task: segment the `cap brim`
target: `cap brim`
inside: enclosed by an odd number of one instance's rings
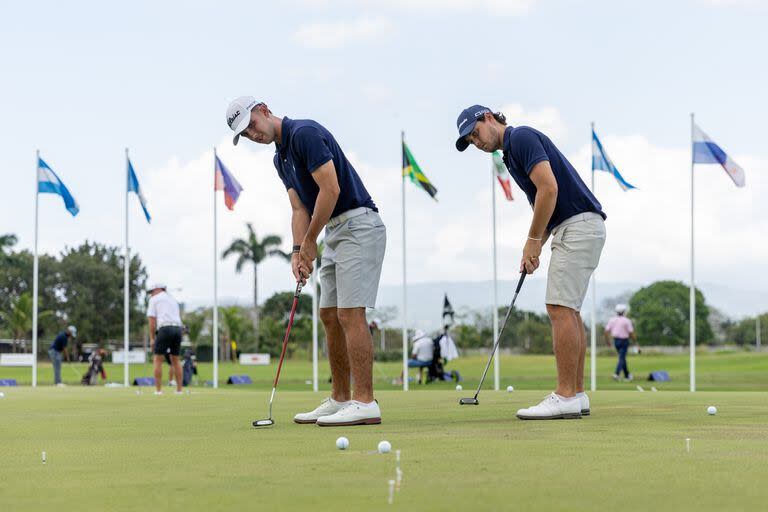
[[[455,144],[457,151],[463,152],[469,146],[469,142],[466,141],[466,136],[470,134],[474,128],[477,121],[474,121],[467,124],[460,132],[460,134]]]
[[[248,111],[249,114],[244,116],[242,120],[238,124],[234,130],[233,144],[237,146],[241,133],[247,128],[250,123],[250,111]]]

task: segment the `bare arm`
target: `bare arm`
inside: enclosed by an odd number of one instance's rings
[[[153,350],[154,348],[155,339],[156,325],[156,317],[149,316],[151,317],[148,317],[149,326],[150,346]]]
[[[293,244],[294,247],[301,245],[306,235],[310,222],[310,217],[309,213],[301,201],[295,189],[288,189],[288,195],[292,210],[292,217],[291,224]],[[301,280],[302,282],[308,277],[308,273],[302,276],[299,266],[300,261],[299,252],[294,250],[291,255],[291,266],[294,277],[297,281]]]
[[[306,272],[307,276],[313,271],[313,265],[317,255],[317,237],[328,222],[336,205],[340,193],[340,189],[333,160],[330,160],[312,172],[312,177],[319,187],[319,191],[309,225],[301,245],[299,256],[302,273]]]
[[[554,174],[548,161],[541,161],[533,167],[529,175],[537,190],[532,221],[528,233],[528,238],[524,247],[520,270],[525,269],[528,274],[532,273],[539,267],[539,258],[544,240],[547,235],[546,228],[554,210],[558,193],[558,187]]]

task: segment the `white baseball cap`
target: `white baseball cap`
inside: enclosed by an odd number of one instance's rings
[[[71,335],[74,338],[78,337],[77,336],[77,330],[75,326],[71,325],[69,326],[68,326],[67,330]]]
[[[232,101],[227,108],[226,116],[227,124],[234,132],[233,144],[237,145],[240,135],[248,126],[250,122],[250,113],[255,106],[260,103],[252,96],[241,96]]]
[[[617,304],[615,307],[615,309],[616,313],[621,314],[627,313],[628,307],[626,304]]]
[[[414,342],[418,340],[426,337],[426,336],[425,332],[420,329],[416,328],[410,341]]]
[[[153,284],[147,289],[150,291],[150,292],[156,289],[160,289],[164,290],[168,287],[163,283],[157,282]]]

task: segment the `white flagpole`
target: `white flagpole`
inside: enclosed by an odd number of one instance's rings
[[[217,266],[218,258],[217,235],[217,192],[215,184],[216,182],[216,149],[214,146],[214,169],[213,210],[214,216],[213,243],[214,254],[213,265],[214,297],[213,316],[213,389],[218,388],[218,359],[219,355],[218,330],[218,287]]]
[[[758,313],[756,317],[756,350],[759,351],[761,350],[761,332],[760,317],[760,313]]]
[[[496,187],[494,183],[496,176],[495,164],[492,158],[491,163],[491,178],[492,200],[492,253],[493,287],[493,338],[494,342],[498,339],[499,331],[498,304],[497,262],[497,240],[496,217]],[[494,390],[498,391],[500,388],[500,368],[501,346],[494,357]]]
[[[34,241],[33,264],[33,301],[32,324],[32,352],[33,356],[32,369],[32,387],[37,387],[37,363],[38,341],[38,228],[39,206],[39,150],[36,151],[35,186],[35,218]]]
[[[596,329],[596,269],[592,275],[592,305],[591,318],[590,341],[590,363],[591,367],[590,380],[590,388],[592,392],[596,391],[596,354],[597,350],[596,345],[597,334]],[[591,165],[592,169],[591,174],[592,193],[595,194],[595,176],[594,165]],[[591,127],[590,141],[593,145],[594,129],[594,122],[592,122]]]
[[[408,350],[407,327],[407,289],[406,266],[406,228],[405,185],[406,177],[401,175],[402,184],[402,258],[403,267],[402,272],[403,277],[402,304],[402,318],[403,320],[402,333],[403,381],[403,390],[407,392],[409,388],[408,373]],[[401,131],[401,155],[404,151],[404,131]]]
[[[124,385],[126,388],[129,384],[129,369],[128,362],[129,340],[129,289],[130,259],[129,236],[129,214],[128,199],[129,193],[128,188],[129,178],[129,157],[128,148],[125,149],[126,160],[125,164],[126,168],[125,197],[125,238],[124,281]]]
[[[313,284],[312,303],[312,373],[313,391],[317,393],[319,389],[318,376],[318,301],[318,287],[316,275],[319,271],[318,267],[315,272],[313,272],[310,278]]]
[[[695,393],[696,389],[695,363],[696,339],[695,312],[696,314],[695,300],[694,245],[694,165],[693,142],[694,120],[694,114],[691,112],[691,212],[691,234],[690,257],[690,303],[689,307],[690,323],[689,329],[690,333],[690,391]]]

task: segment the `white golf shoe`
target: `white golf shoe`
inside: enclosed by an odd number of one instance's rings
[[[585,392],[580,392],[582,393],[577,393],[577,397],[580,399],[581,405],[581,412],[582,416],[589,416],[591,411],[590,410],[590,402],[589,398]]]
[[[331,398],[327,398],[322,401],[320,405],[312,411],[309,412],[296,414],[294,418],[294,422],[300,424],[312,424],[316,422],[319,417],[333,415],[350,402],[338,402]]]
[[[553,392],[537,405],[517,411],[517,418],[525,420],[571,419],[579,419],[582,417],[581,406],[581,400],[576,397],[569,399],[565,399]]]
[[[353,400],[348,402],[336,413],[318,418],[316,422],[317,426],[341,426],[364,425],[372,425],[381,423],[381,417],[379,405],[375,400],[370,403],[365,403]]]

